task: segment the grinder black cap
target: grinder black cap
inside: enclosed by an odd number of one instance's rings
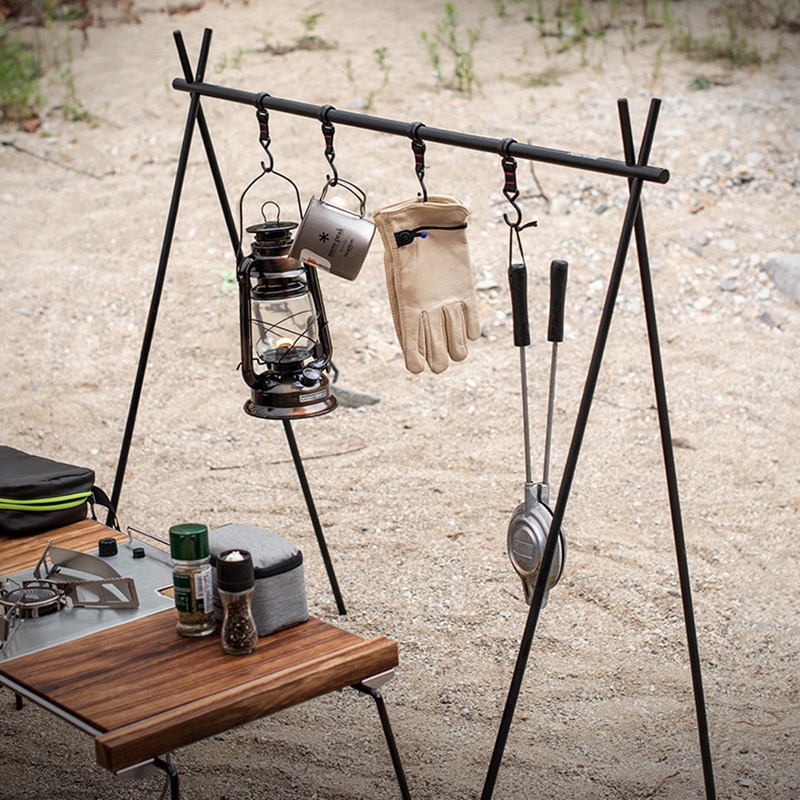
[[[242,549],[231,549],[223,552],[216,558],[217,580],[217,586],[219,590],[230,592],[240,592],[245,591],[253,587],[255,583],[254,571],[251,553]]]

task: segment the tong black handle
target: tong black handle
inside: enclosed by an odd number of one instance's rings
[[[508,274],[512,309],[514,336],[514,344],[518,347],[525,347],[530,345],[530,337],[527,295],[527,270],[524,263],[511,263],[508,269]]]
[[[548,342],[562,342],[564,335],[565,298],[568,272],[568,263],[563,260],[552,260],[550,267],[550,307],[548,325]]]

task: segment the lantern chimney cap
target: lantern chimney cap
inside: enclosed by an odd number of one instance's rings
[[[268,220],[246,228],[247,232],[254,234],[257,240],[269,240],[281,238],[290,234],[299,224],[291,221],[286,222],[278,220]]]

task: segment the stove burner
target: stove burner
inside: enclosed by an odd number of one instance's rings
[[[24,582],[21,587],[8,590],[0,590],[0,605],[9,610],[18,617],[22,619],[38,618],[60,611],[65,605],[64,593],[48,581],[34,580]]]

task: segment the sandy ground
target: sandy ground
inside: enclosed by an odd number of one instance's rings
[[[625,25],[563,53],[524,19],[520,3],[459,2],[460,27],[483,25],[474,53],[477,84],[470,96],[437,85],[419,32],[435,30],[444,6],[432,3],[245,3],[231,1],[171,15],[155,4],[136,2],[132,21],[120,6],[103,6],[105,23],[73,35],[72,82],[93,123],[66,121],[53,91],[38,132],[2,127],[0,203],[2,336],[0,414],[4,444],[95,468],[100,485],[112,487],[189,101],[170,84],[180,73],[171,32],[180,28],[194,62],[204,26],[214,29],[208,82],[401,120],[617,159],[622,156],[615,100],[628,97],[637,142],[652,96],[664,100],[650,162],[671,171],[669,184],[645,186],[643,204],[652,264],[718,796],[748,800],[800,798],[798,482],[798,305],[777,290],[762,268],[772,252],[799,252],[800,74],[797,37],[785,33],[782,58],[748,70],[689,61],[663,44],[665,31]],[[451,800],[480,796],[528,610],[505,552],[506,527],[523,494],[524,472],[518,352],[513,346],[506,274],[508,241],[500,157],[433,145],[427,149],[427,188],[461,199],[471,210],[468,234],[483,333],[465,360],[439,375],[407,373],[392,327],[378,238],[357,282],[321,275],[341,385],[381,399],[294,426],[348,609],[338,618],[280,425],[244,415],[232,254],[199,137],[192,149],[153,349],[119,511],[122,522],[163,534],[177,521],[254,522],[292,539],[304,550],[311,613],[365,636],[383,633],[399,641],[401,665],[385,692],[413,798]],[[495,791],[496,798],[684,798],[704,796],[685,635],[635,255],[629,259],[565,517],[569,559],[541,617]],[[546,333],[548,264],[556,257],[570,261],[565,342],[560,346],[551,483],[559,487],[628,195],[625,180],[538,163],[533,173],[519,165],[524,215],[540,225],[525,232],[533,340],[528,359],[535,478],[540,475],[550,353]],[[399,796],[371,701],[344,691],[175,753],[185,798],[370,798]],[[16,713],[11,693],[0,694],[0,799],[156,796],[159,782],[128,783],[93,765],[92,741],[32,705]],[[335,143],[339,173],[364,187],[370,212],[417,193],[411,148],[404,139],[338,126]],[[203,103],[232,204],[260,169],[257,121],[252,107],[208,100]],[[274,166],[297,182],[305,200],[322,189],[327,168],[317,121],[272,113]],[[278,51],[304,34],[303,17],[322,12],[314,31],[331,49]],[[259,182],[260,201],[276,200],[296,218],[288,186],[273,176]],[[778,46],[778,33],[753,29],[748,34],[769,55]],[[698,26],[711,4],[693,3]],[[639,18],[639,4],[620,11],[624,20]]]

